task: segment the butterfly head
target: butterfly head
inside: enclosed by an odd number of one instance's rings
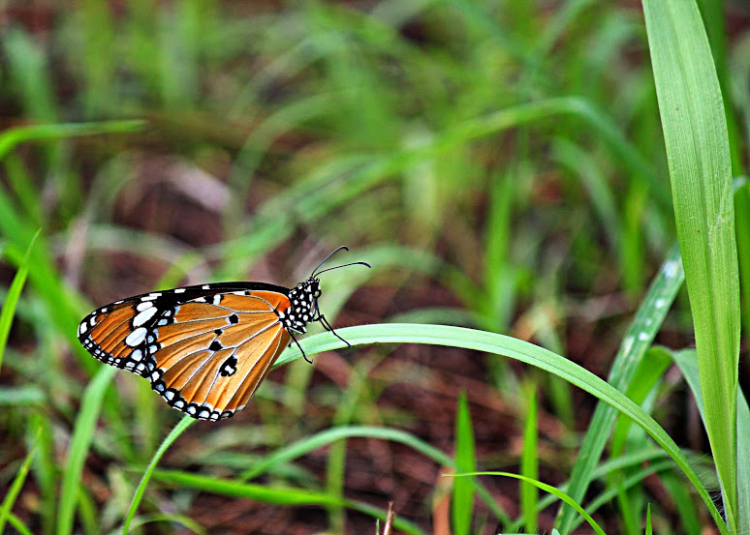
[[[306,324],[312,321],[322,321],[328,330],[329,326],[320,312],[318,304],[318,299],[321,295],[319,275],[327,271],[357,264],[364,265],[370,268],[369,264],[362,262],[355,262],[329,268],[319,271],[320,267],[333,255],[341,250],[349,250],[343,246],[330,253],[313,271],[308,279],[300,283],[289,291],[289,298],[291,305],[287,312],[281,317],[288,329],[302,334],[306,333]]]

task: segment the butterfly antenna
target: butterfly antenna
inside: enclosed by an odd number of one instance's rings
[[[363,265],[371,269],[371,265],[365,262],[352,262],[354,263],[349,263],[329,268],[328,268],[317,273],[317,275],[319,275],[325,272],[337,269],[344,267],[355,265]]]
[[[348,251],[349,250],[347,246],[340,246],[332,252],[320,262],[318,266],[314,269],[311,275],[311,278],[314,277],[318,269],[334,255],[339,252],[339,251],[344,250]]]

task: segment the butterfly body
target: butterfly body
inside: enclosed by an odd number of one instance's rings
[[[78,338],[84,348],[100,361],[134,373],[149,380],[153,389],[171,406],[197,419],[214,421],[231,417],[245,406],[278,357],[291,341],[297,342],[294,333],[305,334],[308,322],[317,321],[338,337],[319,309],[320,282],[315,274],[322,262],[306,280],[292,288],[257,282],[228,282],[190,286],[134,296],[97,309],[85,317],[79,325]],[[345,247],[339,247],[328,258]]]

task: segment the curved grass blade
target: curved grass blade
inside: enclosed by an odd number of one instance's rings
[[[622,392],[627,391],[647,350],[652,343],[684,281],[684,277],[679,248],[674,246],[664,261],[648,292],[623,339],[609,374],[608,383]],[[599,403],[590,422],[585,438],[580,448],[581,452],[571,473],[568,493],[578,503],[583,500],[597,465],[616,421],[617,411],[608,404]],[[572,509],[563,506],[557,526],[561,533],[568,533],[576,516]]]
[[[9,523],[18,531],[20,535],[33,535],[29,528],[24,524],[22,520],[15,515],[10,513],[8,517]]]
[[[340,329],[339,334],[353,345],[381,343],[419,343],[463,348],[509,357],[552,373],[573,384],[611,405],[618,411],[632,419],[650,435],[663,448],[668,452],[696,490],[722,533],[729,533],[728,529],[705,487],[685,455],[667,433],[650,416],[618,390],[587,370],[548,350],[520,340],[497,334],[449,326],[402,324],[381,324]],[[329,333],[309,337],[300,343],[308,355],[344,347],[343,343]],[[283,364],[302,356],[296,347],[287,349],[279,359],[278,364]]]
[[[288,463],[299,457],[343,439],[356,437],[361,438],[375,438],[399,443],[407,446],[438,463],[452,470],[457,470],[456,463],[449,455],[412,435],[404,431],[382,427],[366,426],[350,426],[335,428],[323,431],[282,448],[271,454],[240,475],[239,480],[247,480],[262,475],[276,465]],[[489,491],[480,482],[475,482],[477,492],[499,520],[504,524],[510,523],[510,518],[495,501]]]
[[[384,521],[387,519],[387,512],[383,510],[364,503],[340,498],[326,493],[304,489],[284,487],[270,487],[264,484],[254,484],[223,480],[208,476],[192,474],[179,471],[168,471],[161,470],[154,472],[153,477],[160,481],[177,485],[183,488],[190,488],[221,495],[255,500],[267,503],[290,506],[303,505],[338,505],[362,512]],[[395,528],[411,535],[426,535],[419,527],[401,518],[396,518],[393,524]]]
[[[37,125],[9,128],[0,135],[0,161],[11,150],[16,146],[22,143],[32,141],[50,140],[93,135],[136,132],[142,130],[147,122],[140,120],[121,120],[117,121]]]
[[[555,495],[577,511],[589,524],[598,535],[605,535],[604,531],[582,507],[565,493],[554,487],[533,479],[521,475],[505,472],[476,472],[465,474],[455,474],[455,477],[469,476],[488,475],[501,476],[514,478],[526,483],[532,484],[540,489]]]

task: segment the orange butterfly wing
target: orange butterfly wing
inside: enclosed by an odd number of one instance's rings
[[[214,420],[230,417],[245,406],[267,374],[276,359],[289,343],[291,337],[278,316],[292,306],[286,294],[274,289],[242,290],[218,293],[208,285],[138,296],[97,310],[85,318],[79,328],[79,338],[86,349],[103,362],[134,372],[149,379],[153,388],[173,407],[199,419]],[[178,294],[186,292],[185,297],[201,296],[180,302]]]

